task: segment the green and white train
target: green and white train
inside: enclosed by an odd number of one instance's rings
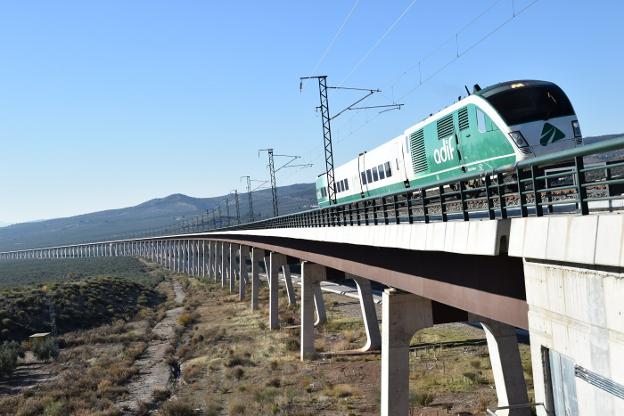
[[[405,130],[401,135],[373,149],[359,154],[357,158],[335,168],[336,200],[340,203],[397,192],[409,188],[420,187],[439,180],[451,180],[467,173],[487,172],[499,167],[515,164],[521,160],[582,145],[582,137],[577,117],[569,100],[561,88],[551,82],[531,80],[505,82],[481,89],[476,84],[473,93]],[[316,186],[318,203],[321,207],[329,205],[326,173],[317,178]]]

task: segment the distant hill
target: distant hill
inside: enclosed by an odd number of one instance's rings
[[[596,136],[592,136],[584,137],[583,140],[584,144],[593,144],[593,143],[618,137],[620,137],[624,136],[624,132],[619,134],[612,134]]]
[[[614,159],[619,159],[624,157],[624,150],[617,150],[608,152],[598,155],[593,155],[585,159],[586,163],[598,163],[603,162]],[[624,137],[624,133],[619,134],[612,134],[606,135],[585,137],[583,138],[584,144],[591,144],[602,141],[612,139],[618,137]]]
[[[220,204],[223,216],[225,217],[225,196],[209,198],[196,198],[180,194],[174,194],[163,198],[153,199],[133,207],[109,210],[64,218],[10,225],[0,228],[0,251],[78,243],[88,241],[99,241],[126,237],[130,234],[176,224],[182,224],[186,220],[213,209]],[[309,183],[278,187],[278,196],[280,215],[309,209],[316,206],[315,184]],[[253,192],[254,215],[256,219],[272,216],[272,198],[270,189]],[[246,220],[249,215],[247,194],[239,194],[241,219]],[[230,195],[230,216],[234,219],[236,215],[233,195]]]

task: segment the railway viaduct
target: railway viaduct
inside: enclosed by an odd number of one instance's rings
[[[368,340],[364,350],[381,349],[381,415],[408,415],[409,398],[409,342],[417,330],[444,322],[478,322],[485,331],[498,400],[497,415],[529,415],[531,407],[540,415],[624,415],[624,279],[624,216],[614,211],[623,197],[617,186],[621,182],[606,164],[591,168],[582,165],[586,155],[624,147],[624,137],[608,146],[595,146],[515,168],[517,205],[508,205],[500,174],[495,184],[488,175],[484,182],[485,192],[473,197],[482,204],[472,206],[463,182],[456,188],[439,185],[434,196],[421,189],[419,195],[412,191],[378,201],[380,205],[368,204],[327,208],[219,230],[142,237],[0,253],[0,260],[122,256],[140,256],[154,260],[164,267],[202,279],[213,279],[238,292],[241,301],[250,301],[250,308],[257,309],[260,274],[265,272],[269,286],[269,329],[279,329],[278,286],[284,281],[290,302],[301,302],[301,360],[315,359],[314,326],[326,319],[319,282],[353,279],[357,286]],[[516,328],[529,330],[535,401],[530,404],[517,345]],[[570,182],[561,181],[561,172],[551,177],[543,166],[571,159]],[[372,299],[371,282],[385,284],[382,303],[381,330]],[[289,270],[294,264],[301,268],[300,299],[296,298]],[[585,174],[593,169],[607,173],[590,180]],[[458,198],[445,197],[456,189],[460,189]],[[592,194],[592,185],[608,192]],[[552,192],[554,181],[560,185],[558,193]]]

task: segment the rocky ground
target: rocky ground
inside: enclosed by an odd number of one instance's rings
[[[304,362],[299,361],[299,313],[297,305],[288,305],[285,290],[280,289],[280,330],[267,330],[268,291],[265,282],[260,294],[260,309],[251,312],[248,301],[240,302],[237,296],[219,284],[170,274],[157,288],[168,300],[155,309],[141,311],[134,320],[63,335],[60,359],[49,363],[23,363],[12,380],[0,383],[0,415],[138,415],[157,414],[165,416],[183,415],[378,415],[380,391],[380,354],[343,354],[361,347],[366,341],[357,300],[334,294],[324,293],[329,321],[317,329],[315,342],[319,355],[316,360]],[[414,347],[410,357],[411,415],[484,415],[487,407],[494,406],[496,401],[490,365],[482,330],[461,324],[447,324],[419,331],[412,340]],[[528,346],[521,346],[529,382],[530,374]],[[440,347],[438,343],[454,341],[453,348]]]

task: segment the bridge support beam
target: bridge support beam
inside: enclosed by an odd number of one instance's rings
[[[296,300],[296,296],[293,285],[290,267],[287,263],[282,266],[282,271],[284,278],[288,299],[289,305],[296,305],[297,301]]]
[[[271,252],[269,256],[269,266],[267,272],[267,277],[269,284],[269,329],[279,329],[279,323],[278,308],[279,304],[278,296],[279,290],[279,278],[278,274],[280,269],[286,264],[286,256],[282,254],[274,252]]]
[[[326,279],[326,268],[320,265],[304,261],[301,264],[301,300],[300,311],[301,315],[300,346],[300,360],[314,359],[316,352],[314,342],[314,310],[316,305],[318,311],[317,296],[317,292],[320,292],[320,282]],[[324,305],[322,309],[324,312]]]
[[[265,256],[264,250],[252,247],[251,263],[252,274],[251,285],[251,309],[254,310],[258,309],[259,303],[259,298],[260,282],[259,278],[260,266],[260,262]]]
[[[407,415],[409,411],[409,347],[411,339],[416,331],[433,325],[433,313],[431,301],[416,295],[403,292],[393,289],[386,289],[383,294],[382,311],[383,323],[382,327],[381,386],[381,416]]]
[[[513,405],[526,405],[529,401],[527,388],[523,372],[515,327],[490,319],[471,315],[469,319],[480,323],[486,335],[490,361],[494,378],[499,408]],[[497,415],[506,416],[527,416],[531,414],[529,408],[496,411]]]
[[[376,309],[374,302],[370,280],[354,275],[349,275],[346,277],[353,279],[355,282],[358,290],[363,321],[367,336],[367,342],[361,349],[362,351],[381,350],[381,337]]]
[[[318,326],[323,324],[327,322],[327,316],[324,301],[320,284],[315,286],[314,291],[314,301],[316,312],[316,319],[313,326]]]

